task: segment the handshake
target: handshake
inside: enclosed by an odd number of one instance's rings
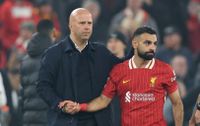
[[[76,102],[74,102],[70,100],[66,100],[61,102],[60,102],[58,106],[61,110],[62,109],[63,112],[73,115],[79,112],[80,111],[86,111],[87,109],[87,104],[86,103],[80,104]]]

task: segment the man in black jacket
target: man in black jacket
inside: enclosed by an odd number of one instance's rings
[[[22,125],[25,126],[47,126],[47,111],[48,107],[44,101],[39,97],[36,91],[36,82],[38,78],[38,72],[39,72],[41,56],[45,49],[52,45],[53,41],[53,32],[54,27],[52,22],[48,20],[42,20],[38,23],[37,28],[37,33],[33,35],[32,39],[31,39],[27,49],[28,54],[23,58],[21,66],[21,74],[22,94]]]
[[[57,106],[65,100],[70,100],[80,102],[87,102],[96,97],[100,95],[108,76],[110,71],[114,65],[120,62],[120,60],[110,53],[104,45],[89,42],[89,39],[92,33],[93,22],[91,13],[87,10],[82,8],[78,8],[71,13],[69,21],[70,35],[60,42],[54,46],[48,49],[44,55],[41,61],[41,66],[39,74],[39,79],[37,87],[38,94],[46,101],[50,108],[48,112],[48,122],[49,126],[111,126],[111,115],[109,107],[102,110],[94,113],[90,113],[84,112],[73,115],[68,114],[64,111],[63,111]]]

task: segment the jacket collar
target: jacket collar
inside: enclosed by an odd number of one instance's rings
[[[75,44],[73,43],[69,36],[67,36],[64,40],[65,45],[64,52],[70,52],[76,50]],[[88,42],[87,46],[89,46],[89,48],[91,51],[95,51],[95,48],[93,44],[90,43],[92,42]]]

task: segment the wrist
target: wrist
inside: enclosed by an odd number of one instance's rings
[[[81,104],[80,105],[80,111],[87,111],[87,108],[88,104],[87,103],[83,103]]]

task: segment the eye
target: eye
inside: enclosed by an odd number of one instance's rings
[[[145,41],[144,42],[145,45],[149,45],[153,42],[147,40]]]
[[[82,21],[84,22],[80,22],[80,24],[85,24],[87,22]]]
[[[88,22],[88,24],[92,24],[92,22]]]

